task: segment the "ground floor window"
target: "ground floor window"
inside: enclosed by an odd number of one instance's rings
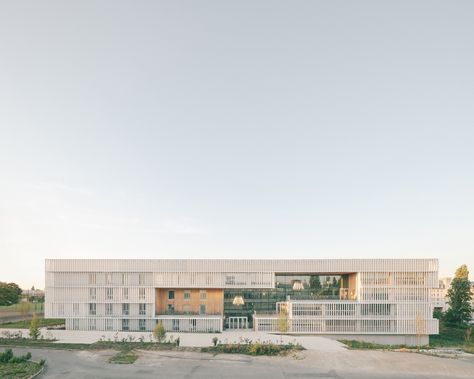
[[[108,331],[112,331],[113,329],[113,319],[106,319],[105,322],[105,330]]]
[[[129,331],[129,320],[127,319],[122,319],[122,330],[125,331]]]
[[[96,330],[96,319],[89,319],[89,323],[88,328],[90,330]]]
[[[173,331],[179,331],[179,320],[177,319],[173,319],[172,322],[172,327]]]
[[[139,322],[139,330],[141,331],[145,331],[146,329],[146,320],[144,319],[140,319]]]

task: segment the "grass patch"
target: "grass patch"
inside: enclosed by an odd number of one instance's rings
[[[0,353],[0,378],[28,378],[33,375],[39,372],[42,368],[45,362],[43,359],[40,363],[30,361],[31,357],[31,353],[29,352],[24,355],[20,356],[15,356],[11,349],[6,349],[4,352]]]
[[[13,329],[27,329],[30,327],[31,319],[27,319],[29,320],[25,320],[13,322],[9,322],[0,324],[0,328]],[[63,319],[50,319],[38,318],[39,326],[40,327],[47,327],[65,325],[65,320]]]
[[[201,348],[201,352],[212,353],[217,354],[221,353],[228,354],[242,354],[256,356],[260,356],[264,355],[269,356],[282,355],[286,355],[293,352],[304,350],[302,346],[298,344],[279,344],[267,343],[253,342],[255,343],[241,344],[218,344],[215,346]]]
[[[440,326],[439,335],[430,335],[430,346],[438,348],[441,347],[445,347],[458,348],[464,351],[464,352],[474,354],[474,341],[472,337],[470,340],[465,340],[467,328],[463,327],[446,325],[446,324],[440,321]]]
[[[429,346],[420,346],[420,348],[425,349],[448,348],[456,348],[468,353],[474,354],[474,340],[465,340],[466,332],[466,327],[450,326],[440,322],[440,329],[438,335],[430,335],[429,340]],[[339,340],[347,346],[352,349],[381,350],[392,350],[407,349],[414,350],[419,348],[418,346],[396,345],[384,345],[360,341],[348,340]]]
[[[118,364],[132,364],[136,361],[138,357],[136,353],[132,350],[122,350],[117,353],[117,354],[110,358],[109,362],[111,363]]]
[[[33,375],[40,371],[42,367],[39,363],[33,362],[22,362],[20,363],[0,363],[0,378],[11,379],[17,379],[28,378]]]
[[[344,344],[351,349],[372,350],[389,350],[408,349],[429,348],[428,346],[419,346],[397,345],[388,345],[372,343],[363,341],[349,340],[340,340],[338,341]]]
[[[430,335],[430,346],[440,346],[444,347],[465,345],[464,337],[466,332],[466,328],[462,328],[454,326],[447,326],[440,322],[439,331],[439,335]]]

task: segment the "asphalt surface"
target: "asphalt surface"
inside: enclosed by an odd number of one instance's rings
[[[291,357],[253,357],[238,355],[221,355],[213,356],[208,354],[181,352],[153,352],[147,351],[139,352],[140,357],[134,364],[128,365],[109,364],[108,359],[116,353],[112,351],[70,351],[28,348],[30,349],[13,349],[21,354],[31,350],[34,360],[47,359],[47,369],[41,378],[81,379],[106,378],[114,379],[127,378],[139,379],[146,378],[220,378],[299,379],[303,378],[342,379],[399,379],[412,378],[417,379],[474,378],[474,359],[452,359],[435,357],[412,353],[365,351],[324,352],[306,351]]]

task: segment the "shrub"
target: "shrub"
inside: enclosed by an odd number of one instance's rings
[[[0,353],[0,362],[3,363],[8,363],[13,358],[13,354],[12,349],[7,349],[2,353]]]
[[[468,329],[467,327],[464,338],[466,343],[469,344],[471,342],[472,334],[472,329],[470,326]]]
[[[218,340],[218,338],[217,337],[213,337],[212,340],[213,345],[214,347],[217,346]]]
[[[36,313],[34,313],[30,324],[29,331],[29,335],[33,340],[37,340],[40,337],[41,333],[39,327],[39,322],[37,318]]]
[[[12,349],[7,349],[2,353],[0,353],[0,363],[23,363],[29,361],[31,358],[31,353],[29,352],[22,356],[15,357],[12,351]]]
[[[166,332],[162,323],[160,322],[158,323],[157,323],[153,331],[153,336],[159,343],[163,343],[165,341],[166,337]]]

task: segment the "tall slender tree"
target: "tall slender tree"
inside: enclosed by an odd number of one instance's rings
[[[469,272],[466,265],[462,265],[456,270],[455,277],[451,282],[451,286],[448,291],[448,303],[450,307],[446,313],[445,318],[446,322],[453,325],[465,326],[469,324],[472,316],[471,299],[469,276]]]

